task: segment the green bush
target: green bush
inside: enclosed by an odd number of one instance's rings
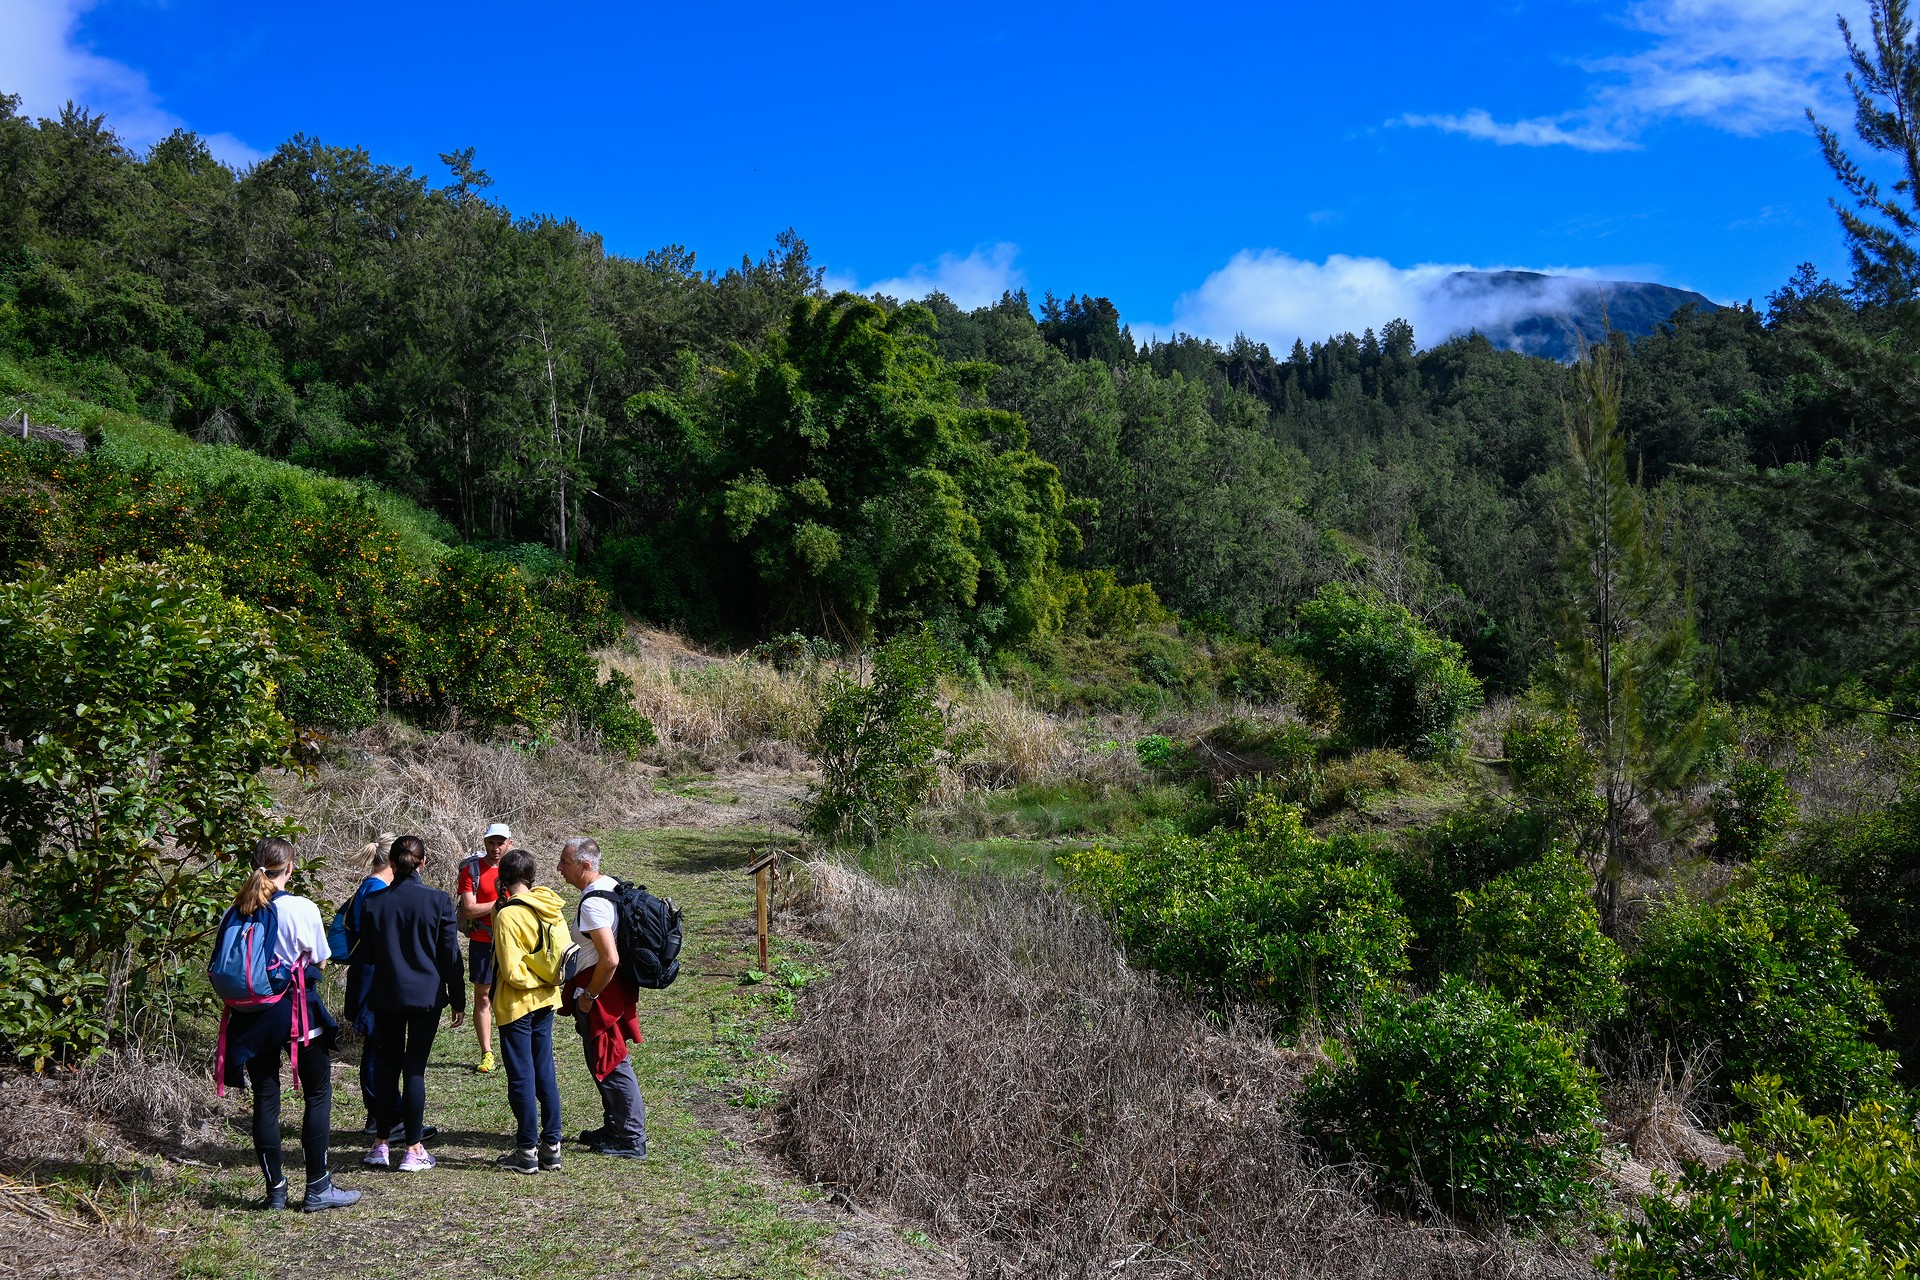
[[[119,970],[124,977],[123,1003],[146,999],[155,984],[176,980],[188,964],[185,949],[214,922],[227,892],[221,864],[262,834],[282,831],[261,772],[290,763],[291,729],[276,707],[269,673],[274,657],[264,615],[224,597],[180,565],[119,560],[57,581],[43,573],[0,586],[0,740],[13,744],[0,780],[0,898],[5,904],[0,954],[22,955],[20,976],[60,983],[63,990],[87,990],[84,975]],[[56,1042],[33,1030],[24,1046],[36,1058],[86,1051],[105,1031],[106,1006],[87,1004],[94,1031],[55,1021]]]
[[[838,674],[828,688],[815,737],[823,781],[807,808],[806,823],[812,834],[831,843],[873,845],[900,825],[930,791],[936,779],[935,759],[947,740],[947,718],[936,693],[939,676],[951,664],[930,632],[924,630],[899,636],[876,651],[869,684]]]
[[[1834,1280],[1898,1280],[1915,1275],[1920,1252],[1920,1119],[1910,1098],[1895,1106],[1869,1099],[1837,1119],[1812,1116],[1771,1077],[1739,1088],[1755,1119],[1729,1132],[1745,1156],[1715,1171],[1697,1163],[1644,1202],[1645,1224],[1632,1229],[1605,1259],[1618,1280],[1720,1280],[1724,1277],[1830,1278]]]
[[[49,962],[33,955],[0,951],[0,1046],[10,1047],[15,1058],[27,1062],[36,1073],[56,1058],[81,1059],[89,1057],[105,1043],[106,1029],[101,1018],[109,985],[109,974],[80,965],[71,955]]]
[[[1625,961],[1619,947],[1602,932],[1592,897],[1593,877],[1573,854],[1557,848],[1539,860],[1509,871],[1478,888],[1457,893],[1461,971],[1505,997],[1523,1014],[1567,1029],[1588,1030],[1623,1012],[1626,992],[1620,980]]]
[[[1679,1047],[1717,1047],[1722,1063],[1721,1092],[1760,1074],[1778,1075],[1791,1090],[1822,1112],[1839,1110],[1864,1099],[1888,1095],[1895,1060],[1868,1038],[1885,1019],[1878,994],[1847,956],[1846,946],[1855,931],[1830,891],[1812,880],[1763,865],[1713,903],[1678,896],[1661,903],[1649,917],[1628,967],[1632,1023]]]
[[[335,635],[305,626],[293,615],[282,615],[275,621],[274,632],[277,657],[272,670],[282,712],[294,726],[350,731],[373,724],[379,712],[375,666]]]
[[[1528,801],[1530,809],[1550,819],[1557,828],[1567,833],[1583,833],[1596,826],[1604,815],[1604,804],[1597,789],[1597,762],[1581,735],[1577,717],[1571,708],[1521,711],[1508,721],[1503,730],[1503,749],[1515,788]]]
[[[1522,1018],[1497,997],[1460,978],[1449,978],[1433,994],[1413,1000],[1382,994],[1353,1031],[1346,1052],[1310,1079],[1301,1104],[1307,1136],[1334,1158],[1363,1160],[1378,1167],[1387,1189],[1404,1202],[1419,1204],[1426,1194],[1440,1210],[1461,1218],[1525,1220],[1590,1213],[1598,1204],[1594,1165],[1601,1141],[1596,1085],[1562,1034]]]
[[[1405,905],[1412,929],[1410,953],[1416,975],[1424,981],[1436,981],[1442,969],[1458,960],[1458,893],[1475,890],[1500,876],[1544,857],[1555,847],[1550,823],[1540,813],[1498,805],[1459,812],[1419,833],[1393,860],[1392,872],[1395,888]]]
[[[1373,596],[1357,595],[1338,583],[1326,586],[1298,612],[1296,650],[1333,689],[1339,705],[1340,728],[1355,744],[1398,748],[1419,759],[1448,754],[1458,747],[1460,721],[1481,701],[1481,683],[1470,673],[1460,646],[1429,631],[1404,608]]]
[[[1710,854],[1718,861],[1748,863],[1774,851],[1798,818],[1797,804],[1783,772],[1742,756],[1734,761],[1723,784],[1716,790],[1712,803],[1713,837]]]
[[[1068,855],[1061,860],[1072,884],[1109,914],[1126,946],[1143,964],[1192,982],[1218,1001],[1259,1000],[1293,1022],[1317,1012],[1343,1013],[1369,991],[1392,980],[1405,969],[1407,926],[1386,874],[1373,863],[1367,846],[1349,835],[1321,841],[1306,830],[1300,809],[1258,795],[1248,803],[1244,828],[1192,838],[1159,831],[1123,851],[1100,848]]]

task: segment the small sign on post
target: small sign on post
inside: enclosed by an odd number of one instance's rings
[[[755,857],[747,869],[747,873],[754,876],[756,884],[756,914],[758,938],[759,970],[764,973],[769,969],[769,924],[770,872],[779,857],[779,850],[766,850]]]

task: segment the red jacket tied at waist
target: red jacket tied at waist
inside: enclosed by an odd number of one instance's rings
[[[578,1013],[578,994],[589,989],[582,978],[569,983],[568,1005],[575,1009],[576,1024],[585,1040],[589,1069],[596,1080],[603,1080],[628,1059],[628,1042],[642,1043],[642,1035],[637,1016],[637,993],[633,987],[616,977],[589,1006],[587,1014]]]

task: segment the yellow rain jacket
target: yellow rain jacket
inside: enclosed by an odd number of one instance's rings
[[[540,951],[543,926],[552,947],[564,948],[570,940],[562,899],[552,888],[537,886],[514,895],[511,908],[503,897],[493,916],[496,975],[493,992],[493,1006],[496,1025],[504,1026],[540,1008],[557,1008],[561,1002],[559,984],[540,978],[528,964],[529,954]]]

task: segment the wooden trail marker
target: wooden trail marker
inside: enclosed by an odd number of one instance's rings
[[[756,914],[758,938],[759,970],[763,973],[768,972],[770,872],[780,856],[779,850],[768,850],[756,856],[747,869],[747,873],[754,876],[756,884]]]

